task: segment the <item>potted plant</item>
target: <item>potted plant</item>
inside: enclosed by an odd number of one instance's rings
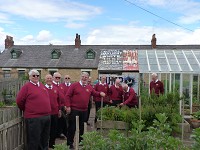
[[[196,111],[198,112],[194,112],[192,115],[192,117],[190,121],[192,125],[193,128],[199,128],[200,126],[200,111]]]
[[[193,98],[192,111],[193,112],[195,112],[200,111],[200,101],[195,98]]]

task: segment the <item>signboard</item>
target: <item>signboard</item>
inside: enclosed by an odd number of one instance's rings
[[[99,61],[98,70],[112,70],[121,71],[125,70],[130,71],[139,71],[138,62],[138,51],[136,50],[118,50],[109,49],[105,50],[101,50],[100,58]]]
[[[108,86],[114,85],[114,82],[116,78],[118,78],[122,81],[120,82],[124,82],[126,83],[135,90],[135,91],[138,95],[138,89],[139,73],[137,72],[124,72],[120,75],[118,74],[99,74],[99,79],[100,79],[102,75],[105,75],[106,77],[106,83],[110,85]]]
[[[123,50],[123,70],[139,70],[138,63],[138,51],[136,50]]]
[[[98,68],[98,70],[121,70],[123,69],[122,52],[121,50],[114,50],[110,49],[112,50],[102,50],[100,56]]]

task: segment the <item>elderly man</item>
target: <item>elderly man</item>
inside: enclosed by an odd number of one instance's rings
[[[123,94],[124,98],[124,102],[119,105],[121,106],[125,105],[128,106],[129,108],[133,107],[137,107],[138,105],[137,97],[135,92],[133,88],[128,86],[126,83],[122,83]]]
[[[61,85],[64,89],[64,94],[65,96],[68,90],[71,85],[71,77],[69,75],[65,75],[64,80],[64,81]]]
[[[106,82],[106,76],[104,75],[102,76],[101,76],[100,80],[94,87],[95,90],[101,92],[103,92],[107,95],[103,98],[103,107],[107,104],[109,103],[109,96],[108,98],[109,87],[107,83]],[[94,98],[96,110],[96,113],[101,107],[101,100],[102,98],[99,96],[98,96],[94,97]],[[95,122],[97,121],[97,117],[95,117]]]
[[[79,116],[79,123],[80,133],[79,142],[80,140],[81,142],[84,129],[84,122],[86,122],[87,116],[87,114],[88,104],[91,96],[105,96],[105,93],[101,92],[98,92],[93,89],[92,86],[88,85],[88,81],[89,75],[87,72],[82,72],[81,75],[80,81],[72,84],[69,89],[66,95],[66,104],[67,108],[66,109],[69,114],[69,124],[67,136],[67,146],[68,144],[71,149],[73,148],[74,137],[76,128],[76,116]]]
[[[121,103],[122,103],[122,98],[123,92],[121,84],[121,81],[118,77],[115,81],[115,84],[110,87],[109,90],[110,105],[112,106],[116,106]]]
[[[153,93],[158,96],[161,94],[164,94],[164,87],[163,83],[159,80],[158,81],[158,77],[156,73],[152,73],[152,81],[150,83],[150,93],[153,94]]]
[[[45,80],[46,84],[45,86],[49,94],[51,107],[51,120],[50,133],[49,144],[49,148],[54,148],[56,137],[57,126],[58,118],[62,117],[61,116],[61,104],[60,95],[58,90],[57,87],[53,86],[52,82],[53,78],[52,75],[48,74],[45,76]]]
[[[16,101],[16,102],[18,106],[24,113],[27,137],[27,149],[30,150],[48,150],[48,144],[50,128],[50,122],[51,106],[49,96],[47,91],[45,87],[42,83],[39,82],[39,72],[36,70],[31,70],[29,73],[29,79],[30,81],[25,84],[20,90],[17,96]]]
[[[57,137],[61,138],[63,138],[61,139],[66,138],[67,131],[66,128],[67,124],[66,126],[66,118],[65,113],[66,115],[64,104],[65,104],[65,100],[64,95],[65,93],[63,85],[61,83],[61,74],[59,72],[55,72],[53,75],[53,86],[57,87],[59,91],[61,100],[61,107],[62,115],[59,119],[58,117],[58,122]]]

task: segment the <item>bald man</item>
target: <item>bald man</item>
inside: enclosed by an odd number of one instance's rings
[[[152,73],[151,77],[152,75],[152,81],[150,83],[150,93],[153,94],[153,93],[158,96],[161,94],[164,94],[164,87],[163,83],[159,80],[158,79],[158,75],[156,73]]]
[[[122,100],[123,90],[121,84],[121,80],[118,78],[115,80],[115,84],[110,87],[109,89],[109,93],[110,105],[113,106],[118,106],[121,102],[122,104]]]
[[[52,84],[53,79],[52,75],[48,74],[45,77],[45,82],[46,82],[45,86],[48,92],[50,100],[51,108],[51,120],[50,133],[49,144],[49,148],[54,148],[55,142],[56,139],[58,118],[62,117],[61,116],[61,103],[59,91],[57,87]]]

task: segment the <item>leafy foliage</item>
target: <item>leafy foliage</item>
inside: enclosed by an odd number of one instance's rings
[[[194,129],[192,135],[191,136],[192,140],[193,138],[195,142],[194,141],[193,149],[195,150],[199,150],[200,146],[200,128],[195,128],[197,129]]]
[[[83,150],[108,150],[106,149],[113,150],[132,150],[130,149],[139,150],[160,150],[158,149],[167,150],[167,149],[174,150],[180,149],[183,150],[187,150],[179,139],[177,139],[171,136],[170,133],[172,130],[170,126],[167,122],[168,117],[164,113],[156,114],[156,119],[153,120],[153,125],[149,127],[147,131],[143,131],[145,121],[141,120],[142,121],[132,122],[133,126],[133,128],[130,133],[128,137],[116,130],[110,130],[108,136],[104,137],[97,132],[89,132],[84,134],[82,143],[83,145]]]

